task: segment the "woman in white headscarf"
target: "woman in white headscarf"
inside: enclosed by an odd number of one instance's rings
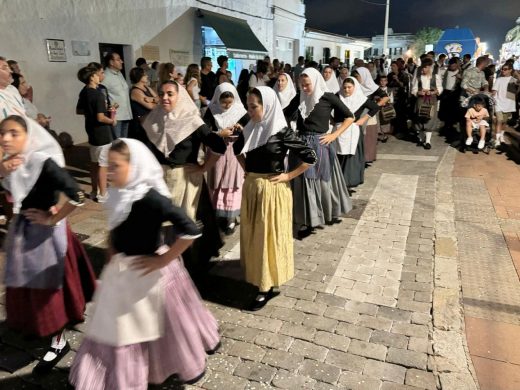
[[[364,67],[360,67],[351,73],[353,77],[355,77],[360,84],[363,91],[368,100],[371,100],[375,102],[381,107],[387,104],[389,97],[374,81],[369,70]],[[377,149],[378,135],[380,132],[380,127],[377,116],[374,116],[369,119],[365,128],[364,146],[366,163],[370,163],[376,160],[377,156]]]
[[[95,297],[94,311],[87,327],[86,335],[74,359],[70,372],[69,380],[77,390],[147,389],[149,383],[159,384],[175,373],[183,382],[194,383],[204,375],[206,363],[206,352],[213,353],[219,346],[218,324],[203,304],[198,293],[183,264],[181,255],[201,234],[200,230],[181,208],[172,205],[170,193],[163,178],[163,170],[148,148],[138,140],[122,138],[112,144],[108,153],[111,184],[109,200],[105,205],[108,214],[109,240],[108,255],[110,259],[101,276],[102,283]],[[174,224],[176,239],[171,245],[161,246],[161,226],[165,221]]]
[[[292,197],[289,182],[306,170],[317,161],[315,152],[304,144],[287,125],[280,103],[274,91],[268,87],[258,87],[249,92],[247,101],[250,120],[234,145],[235,155],[245,155],[243,162],[246,174],[242,197],[240,240],[241,263],[245,271],[246,281],[258,287],[259,293],[248,309],[257,311],[264,306],[268,300],[278,293],[277,288],[294,277],[293,241],[292,236]],[[288,152],[300,161],[295,168],[286,173],[284,161]]]
[[[0,165],[0,175],[3,179],[2,184],[9,194],[13,204],[14,217],[11,221],[6,239],[5,285],[6,289],[6,320],[8,327],[23,334],[41,337],[52,336],[51,346],[43,358],[33,370],[37,373],[49,372],[71,348],[63,335],[66,325],[83,321],[85,305],[91,298],[95,285],[95,278],[86,253],[78,240],[69,228],[65,219],[70,213],[83,204],[84,195],[75,181],[64,168],[65,162],[60,146],[47,131],[30,118],[14,115],[5,118],[0,124],[0,138],[4,159]],[[58,211],[55,207],[62,192],[69,199]]]
[[[318,157],[317,163],[302,176],[297,177],[292,183],[294,204],[294,226],[299,238],[303,238],[311,234],[314,228],[321,225],[341,222],[340,217],[351,211],[352,205],[336,154],[335,141],[353,122],[353,115],[337,96],[329,92],[321,74],[315,68],[307,68],[301,74],[299,80],[301,86],[300,103],[298,110],[297,127],[299,135],[316,153]],[[345,118],[333,133],[329,133],[330,116],[333,110]]]
[[[240,214],[240,206],[244,173],[237,159],[234,154],[232,145],[237,136],[237,131],[247,123],[249,118],[236,89],[232,84],[226,82],[218,85],[204,117],[205,122],[211,127],[213,131],[225,140],[227,147],[225,155],[220,157],[215,164],[208,172],[208,184],[212,201],[217,217],[223,221],[224,232],[228,235],[234,233],[236,226],[236,219]]]
[[[364,180],[365,161],[364,150],[364,135],[361,128],[371,116],[375,115],[379,111],[379,106],[374,102],[366,98],[357,80],[352,77],[347,77],[342,84],[342,88],[338,95],[341,100],[354,115],[355,121],[346,132],[341,135],[337,141],[338,158],[340,162],[347,186],[350,188],[363,184]],[[335,123],[341,122],[342,118],[335,114]]]
[[[323,70],[323,77],[325,81],[325,83],[327,87],[327,92],[329,92],[335,94],[339,92],[340,88],[336,75],[332,67],[328,66],[326,66]]]
[[[277,95],[282,107],[285,116],[288,124],[289,126],[291,122],[296,120],[297,108],[299,104],[299,95],[289,74],[285,73],[280,73],[277,80],[273,88]]]
[[[226,145],[223,139],[210,129],[201,118],[199,110],[185,89],[181,87],[174,81],[166,81],[160,86],[159,93],[161,104],[151,111],[143,122],[143,126],[150,142],[149,146],[164,169],[166,183],[172,195],[173,204],[184,209],[188,216],[194,220],[200,219],[204,225],[204,245],[197,241],[187,257],[187,265],[190,270],[203,270],[212,256],[218,255],[218,249],[223,245],[216,224],[215,212],[212,207],[204,177],[204,173],[214,165],[218,158],[226,152]],[[205,161],[200,165],[199,160],[199,154],[202,144],[211,150],[206,153]],[[201,250],[198,254],[192,253]]]

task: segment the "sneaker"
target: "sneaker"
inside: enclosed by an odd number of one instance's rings
[[[500,135],[500,141],[501,143],[505,143],[505,137],[503,131]]]
[[[471,146],[473,142],[473,137],[468,137],[465,143],[467,147],[468,146]]]
[[[429,143],[425,143],[424,145],[424,149],[426,150],[430,150],[431,148],[431,144]]]
[[[500,147],[501,143],[500,139],[496,139],[494,145],[496,147]]]
[[[104,203],[108,200],[109,194],[108,196],[108,192],[106,192],[105,195],[101,195],[101,194],[97,196],[97,202],[100,203]]]
[[[479,140],[478,145],[478,149],[481,150],[484,148],[485,144],[485,140]]]

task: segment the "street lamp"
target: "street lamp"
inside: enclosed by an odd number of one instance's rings
[[[390,0],[386,0],[386,5],[385,24],[384,32],[383,47],[383,52],[386,56],[387,55],[388,47],[388,34],[389,14],[390,4]]]

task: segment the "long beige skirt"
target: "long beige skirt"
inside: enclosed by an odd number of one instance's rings
[[[273,174],[262,174],[248,173],[243,186],[241,209],[240,242],[241,252],[241,264],[245,272],[246,281],[258,287],[260,292],[265,292],[274,286],[280,286],[294,277],[294,266],[292,228],[292,193],[288,183],[273,184],[268,179]]]
[[[163,165],[165,181],[172,195],[172,203],[177,206],[183,209],[192,220],[196,220],[196,214],[203,185],[203,173],[191,173],[186,168],[187,166],[182,166],[173,168]]]

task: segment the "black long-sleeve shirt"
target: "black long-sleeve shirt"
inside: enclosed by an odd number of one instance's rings
[[[163,222],[170,221],[173,225],[175,233],[180,237],[193,238],[200,236],[201,232],[194,222],[190,219],[182,209],[173,205],[171,200],[158,193],[155,189],[151,189],[143,198],[133,203],[131,210],[126,220],[110,232],[111,244],[116,251],[124,253],[129,256],[144,255],[153,255],[161,244],[161,227]]]
[[[317,157],[314,151],[309,147],[289,128],[285,128],[284,130],[270,137],[266,144],[250,151],[246,153],[245,171],[255,173],[282,173],[286,170],[284,162],[287,152],[294,154],[302,161],[312,165],[316,163]],[[244,147],[244,137],[242,132],[233,146],[235,155],[239,155]]]
[[[181,142],[175,146],[175,148],[168,157],[165,157],[163,153],[158,150],[151,142],[147,144],[161,165],[168,165],[172,167],[185,165],[186,164],[196,164],[197,162],[200,146],[202,144],[206,145],[214,152],[218,154],[224,154],[226,150],[226,145],[223,139],[214,132],[205,124],[203,124],[193,133]]]
[[[58,203],[60,193],[64,193],[69,198],[71,203],[75,205],[82,205],[84,201],[84,194],[72,176],[63,168],[59,166],[50,158],[44,162],[41,173],[33,187],[22,202],[21,210],[25,210],[30,208],[34,208],[47,211]]]

